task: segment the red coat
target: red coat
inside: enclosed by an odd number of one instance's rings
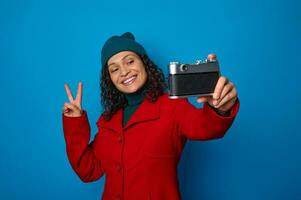
[[[223,117],[217,114],[207,105],[200,109],[196,108],[185,99],[170,100],[165,93],[154,104],[145,99],[124,127],[122,125],[123,110],[119,110],[110,121],[105,121],[102,115],[97,122],[98,131],[92,143],[89,144],[90,136],[90,128],[86,112],[80,117],[73,118],[63,116],[63,124],[68,158],[73,168],[82,181],[87,182],[98,180],[102,175],[106,175],[105,185],[102,200],[109,200],[115,199],[136,200],[180,200],[180,195],[177,174],[177,166],[183,149],[187,139],[198,140],[205,140],[223,137],[228,128],[230,127],[239,109],[239,101],[232,107],[230,117]]]

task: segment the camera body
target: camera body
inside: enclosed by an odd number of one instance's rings
[[[197,60],[196,63],[190,64],[182,64],[178,62],[170,62],[168,68],[169,66],[169,98],[173,99],[186,97],[193,96],[205,96],[212,95],[214,91],[217,82],[220,75],[219,65],[217,60],[212,60],[206,59],[205,61]]]

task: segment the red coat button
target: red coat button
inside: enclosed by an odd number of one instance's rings
[[[121,196],[119,195],[117,195],[116,198],[116,200],[122,200]]]
[[[117,139],[119,143],[122,143],[123,139],[122,136],[118,136],[118,139]]]
[[[119,164],[117,164],[116,169],[119,173],[122,169],[122,166]]]

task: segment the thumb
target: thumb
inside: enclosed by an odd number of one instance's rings
[[[208,100],[208,97],[202,96],[204,97],[198,97],[197,100],[198,103],[204,103],[208,102],[209,98]]]
[[[216,54],[212,53],[208,55],[207,58],[209,60],[216,60],[217,58]]]

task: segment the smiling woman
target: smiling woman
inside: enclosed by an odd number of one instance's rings
[[[124,93],[132,93],[138,91],[145,84],[147,77],[147,75],[145,69],[144,64],[138,55],[132,52],[128,51],[125,51],[118,53],[110,58],[108,62],[110,77],[113,83],[118,90]]]
[[[102,49],[102,63],[101,84],[100,82],[101,90],[102,104],[105,111],[103,115],[108,121],[118,109],[126,107],[128,103],[127,97],[133,96],[131,95],[126,95],[137,91],[143,87],[141,91],[142,95],[152,102],[154,102],[163,94],[166,87],[164,80],[164,76],[160,68],[157,67],[149,58],[144,48],[140,44],[136,42],[134,36],[128,32],[119,37],[113,36],[107,40]],[[120,83],[117,81],[125,81],[125,83]],[[135,84],[128,84],[133,82]],[[123,74],[128,73],[130,74]]]
[[[93,141],[89,144],[90,136],[90,128],[86,110],[82,110],[81,102],[82,96],[82,83],[79,83],[77,95],[73,98],[68,85],[64,85],[70,102],[64,104],[63,123],[68,158],[74,170],[84,182],[96,181],[106,173],[106,181],[102,200],[122,199],[131,200],[142,199],[155,200],[166,199],[181,200],[177,174],[177,166],[187,139],[196,140],[208,140],[223,137],[234,120],[239,108],[239,103],[235,86],[226,77],[219,77],[213,96],[198,98],[198,103],[205,103],[203,108],[196,108],[185,99],[169,99],[165,92],[166,86],[163,73],[150,59],[141,45],[135,41],[134,35],[128,32],[120,36],[114,36],[108,39],[102,49],[101,95],[104,112],[97,121],[98,131]]]

